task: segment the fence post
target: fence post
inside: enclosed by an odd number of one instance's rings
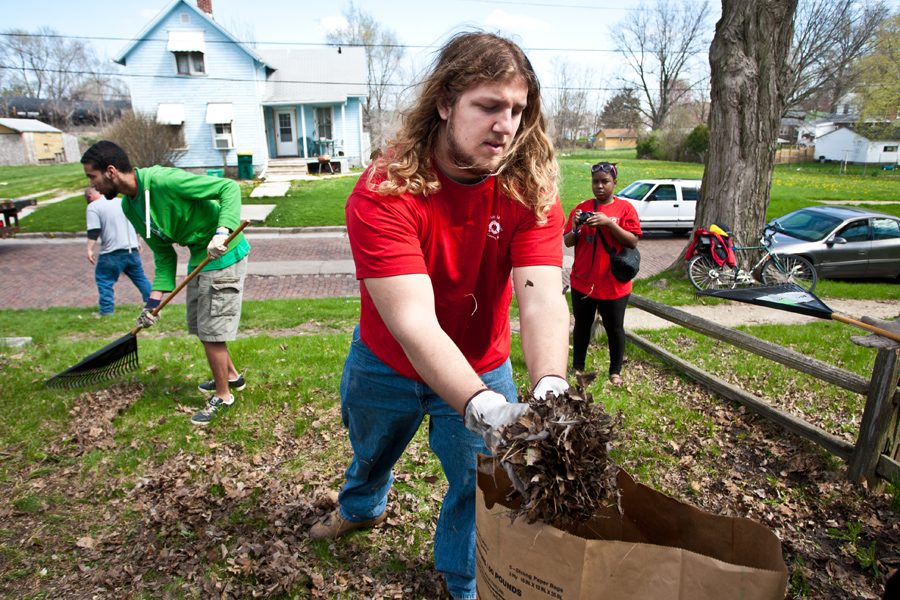
[[[857,441],[848,466],[847,479],[857,483],[864,477],[871,491],[878,492],[883,489],[884,482],[876,477],[875,470],[882,452],[884,451],[896,408],[893,402],[893,396],[900,378],[900,363],[897,350],[878,350]]]

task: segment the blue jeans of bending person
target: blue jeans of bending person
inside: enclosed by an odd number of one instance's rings
[[[476,453],[489,454],[482,437],[467,430],[460,415],[426,385],[398,374],[374,355],[361,340],[357,326],[343,372],[341,382],[341,406],[343,423],[348,429],[354,456],[345,474],[346,481],[339,497],[341,517],[350,522],[364,522],[380,516],[386,507],[388,493],[393,483],[392,467],[401,456],[426,416],[430,416],[429,445],[440,461],[449,485],[436,526],[434,552],[436,569],[444,575],[450,594],[458,600],[475,599],[475,523]],[[515,403],[516,391],[508,359],[503,365],[480,376],[486,385]]]
[[[144,302],[148,300],[151,289],[151,284],[144,274],[139,252],[134,248],[130,251],[122,249],[99,255],[95,269],[95,279],[99,294],[99,306],[101,315],[112,315],[114,311],[114,296],[113,285],[118,281],[120,274],[124,273],[139,290]]]

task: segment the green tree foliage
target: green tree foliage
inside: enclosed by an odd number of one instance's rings
[[[637,159],[646,159],[665,160],[665,155],[656,132],[650,132],[649,134],[639,137],[636,145]]]
[[[882,22],[875,36],[874,51],[863,56],[855,66],[863,85],[858,88],[862,101],[862,118],[890,119],[897,117],[897,111],[900,106],[900,57],[900,13]]]
[[[710,135],[708,127],[701,123],[696,126],[689,134],[686,139],[684,145],[684,149],[695,154],[699,157],[701,163],[705,163],[705,158],[709,147]]]
[[[640,101],[634,88],[625,88],[607,101],[604,106],[600,116],[600,123],[603,127],[632,129],[637,130],[642,123]]]
[[[153,115],[137,112],[127,114],[103,131],[102,137],[119,145],[127,153],[134,167],[149,167],[154,165],[175,166],[175,162],[187,152],[181,130],[173,126],[158,123]]]

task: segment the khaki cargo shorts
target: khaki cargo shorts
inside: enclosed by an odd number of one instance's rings
[[[225,342],[235,340],[240,320],[244,281],[247,267],[247,256],[239,261],[222,269],[201,272],[189,282],[186,288],[187,323],[189,333],[198,336],[201,341],[212,342]]]

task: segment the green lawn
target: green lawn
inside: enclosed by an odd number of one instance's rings
[[[55,189],[76,192],[82,191],[86,184],[86,180],[81,163],[74,163],[61,165],[17,166],[0,166],[0,198],[37,197],[40,201],[38,194]]]
[[[774,218],[805,206],[813,205],[822,200],[862,200],[883,201],[900,199],[900,176],[839,175],[817,163],[777,166],[773,177],[772,196],[766,218]],[[618,163],[618,191],[637,179],[660,178],[702,178],[704,168],[701,164],[637,160],[633,150],[609,151],[580,150],[559,155],[560,175],[560,195],[563,207],[568,213],[580,202],[591,197],[589,165],[604,160]],[[244,201],[253,204],[276,203],[277,207],[265,222],[265,226],[282,227],[331,226],[344,224],[344,204],[356,181],[356,176],[331,180],[294,182],[286,197],[251,199],[252,184],[243,186]],[[0,181],[8,181],[16,196],[55,187],[77,190],[86,184],[80,165],[50,165],[38,167],[0,167]],[[21,222],[30,231],[78,231],[84,228],[83,203],[77,198],[43,207]],[[900,217],[900,205],[862,205]]]

